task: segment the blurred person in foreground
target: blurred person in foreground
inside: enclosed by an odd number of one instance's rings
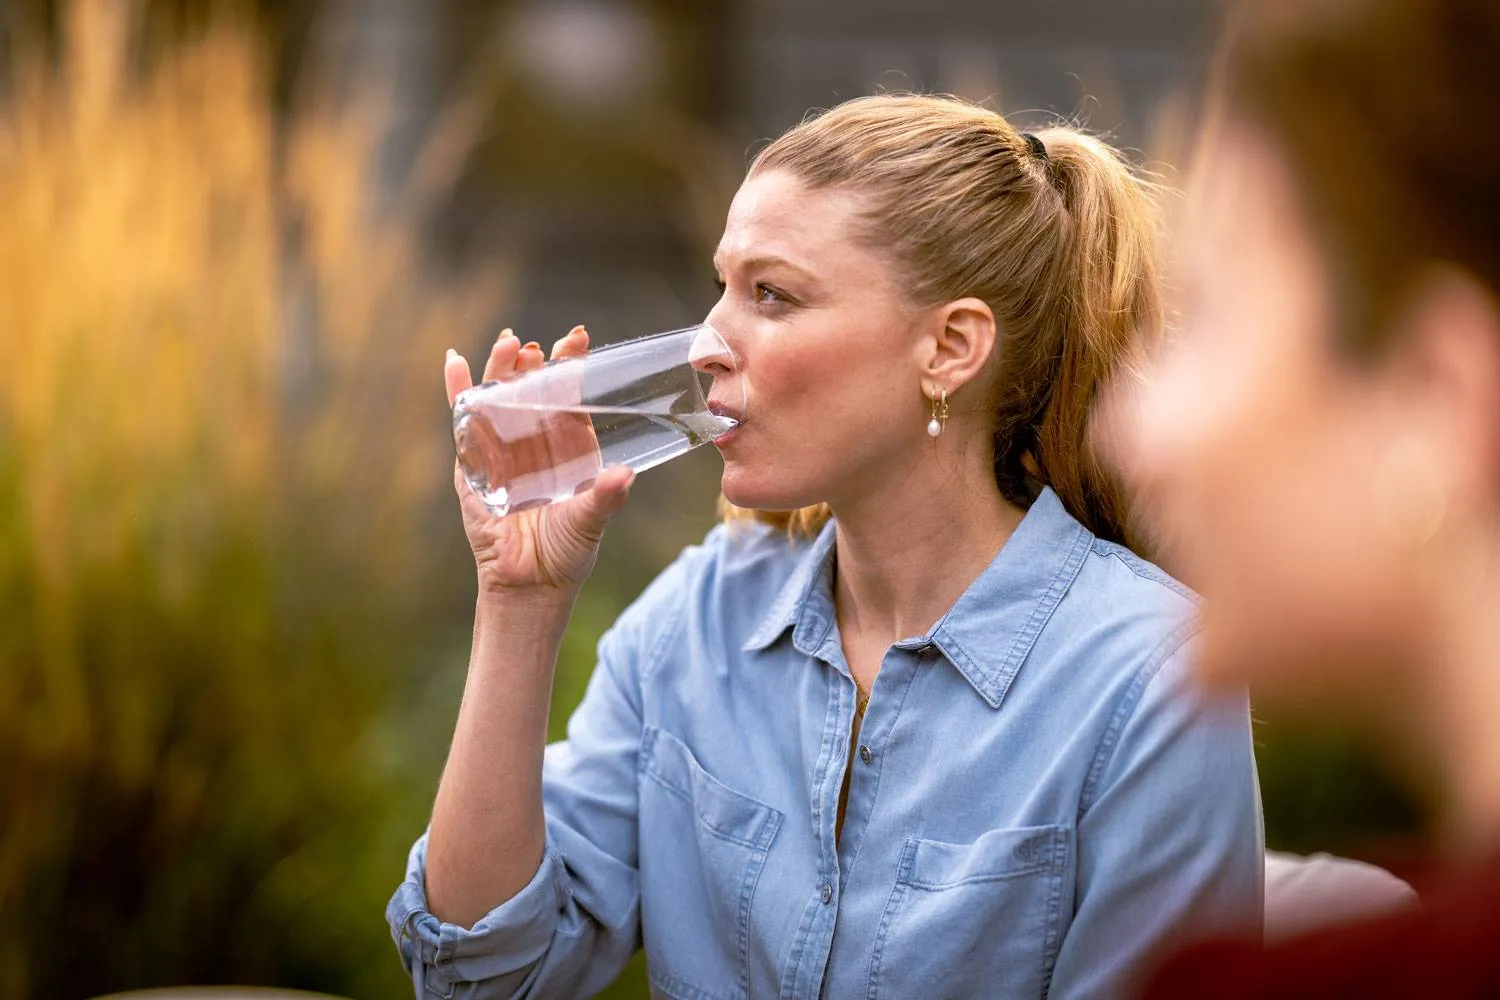
[[[1260,922],[1262,845],[1245,698],[1202,703],[1184,693],[1196,604],[1182,587],[1120,543],[1130,530],[1119,492],[1091,453],[1087,418],[1103,382],[1160,312],[1152,193],[1109,146],[1065,126],[1023,135],[995,112],[951,99],[889,95],[848,102],[796,127],[761,151],[733,202],[715,260],[723,294],[708,317],[738,358],[711,368],[718,394],[745,386],[749,416],[720,446],[727,520],[666,570],[600,640],[598,666],[563,743],[543,748],[555,655],[609,515],[626,500],[628,471],[606,470],[589,494],[496,520],[459,481],[461,509],[480,575],[473,653],[454,739],[431,819],[387,914],[421,996],[587,996],[606,986],[643,946],[654,992],[671,997],[1075,997],[1117,995],[1139,978],[1157,941],[1192,929],[1255,932]],[[542,350],[506,334],[492,348],[486,379],[542,365]],[[468,363],[452,356],[444,372],[450,397],[470,383]],[[556,358],[587,350],[581,327],[553,347]]]
[[[1491,0],[1299,0],[1245,4],[1225,65],[1222,118],[1214,125],[1182,229],[1182,332],[1137,385],[1113,398],[1103,432],[1170,538],[1173,564],[1207,599],[1200,678],[1305,700],[1320,695],[1330,710],[1361,713],[1400,745],[1436,755],[1450,794],[1454,879],[1415,912],[1348,925],[1262,949],[1253,943],[1201,947],[1166,966],[1149,994],[1158,997],[1500,996],[1500,294],[1500,76],[1500,5]]]

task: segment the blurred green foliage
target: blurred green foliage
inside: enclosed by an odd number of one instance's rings
[[[1255,737],[1268,848],[1296,853],[1328,852],[1354,857],[1391,868],[1404,877],[1422,878],[1434,858],[1427,856],[1434,833],[1432,823],[1439,810],[1436,775],[1397,753],[1393,740],[1347,720],[1338,720],[1306,707],[1295,710],[1282,706],[1272,712],[1261,699],[1261,717],[1256,720]]]

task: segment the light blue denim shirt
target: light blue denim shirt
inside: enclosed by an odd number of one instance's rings
[[[420,997],[584,997],[602,988],[644,946],[655,993],[690,1000],[747,998],[1110,997],[1123,993],[1167,941],[1214,931],[1259,933],[1263,847],[1247,705],[1242,698],[1207,703],[1194,696],[1186,668],[1196,605],[1187,591],[1124,548],[1095,539],[1045,490],[993,562],[928,634],[894,643],[883,658],[857,743],[851,743],[856,691],[842,651],[831,597],[835,527],[800,543],[759,524],[717,528],[665,571],[600,640],[598,666],[564,741],[547,748],[544,787],[548,849],[531,883],[468,930],[439,921],[425,909],[423,837],[386,914]],[[841,839],[834,832],[844,773],[852,767]]]

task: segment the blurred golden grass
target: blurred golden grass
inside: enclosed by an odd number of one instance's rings
[[[81,0],[65,6],[59,57],[15,63],[0,118],[0,620],[0,813],[0,996],[46,995],[78,970],[53,968],[67,935],[89,930],[106,940],[75,941],[99,966],[99,991],[179,977],[253,975],[301,967],[308,978],[336,976],[313,931],[303,954],[270,954],[294,934],[257,934],[256,905],[270,921],[283,893],[306,899],[319,880],[306,858],[347,866],[357,823],[378,818],[379,780],[369,773],[369,732],[384,700],[405,597],[430,579],[420,520],[448,486],[436,372],[443,347],[470,342],[494,314],[505,270],[494,264],[444,276],[425,263],[425,225],[465,159],[467,116],[442,119],[405,187],[382,192],[377,159],[388,123],[375,100],[350,109],[311,96],[298,111],[278,116],[270,100],[265,57],[248,25],[224,18],[183,43],[153,51],[129,3]],[[152,940],[218,930],[247,938],[218,946],[224,964]],[[383,884],[369,889],[357,950],[382,937],[378,906],[399,875],[386,855]]]

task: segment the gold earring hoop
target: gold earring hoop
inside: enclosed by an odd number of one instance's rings
[[[927,432],[934,440],[942,434],[949,416],[949,412],[946,389],[940,389],[940,398],[930,398],[931,404],[931,417],[927,425]]]

